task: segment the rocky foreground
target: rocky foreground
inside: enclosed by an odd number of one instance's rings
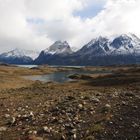
[[[62,84],[54,83],[42,83],[38,81],[31,83],[27,86],[18,88],[9,88],[1,89],[0,94],[0,139],[3,140],[139,140],[140,138],[140,73],[139,68],[131,69],[122,71],[120,74],[109,76],[97,77],[92,79],[76,81],[71,82]],[[120,72],[118,69],[119,74]]]

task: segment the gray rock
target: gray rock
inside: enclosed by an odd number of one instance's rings
[[[8,128],[3,126],[1,127],[0,128],[0,132],[6,131],[7,129]]]
[[[111,108],[111,105],[107,104],[104,106],[109,109]]]
[[[99,103],[101,101],[99,99],[93,96],[90,100],[95,103]]]
[[[9,114],[5,114],[5,118],[9,118],[11,116]]]
[[[82,103],[81,105],[80,103],[78,106],[79,109],[82,109],[83,107]]]
[[[10,117],[8,121],[8,123],[12,125],[13,124],[16,122],[16,118],[14,117]]]
[[[89,136],[85,139],[88,140],[95,140],[95,137],[93,136]]]
[[[131,92],[127,92],[126,94],[125,92],[125,96],[132,97],[136,96]]]
[[[44,132],[49,133],[51,132],[52,128],[48,128],[47,126],[44,126],[43,129]]]
[[[76,133],[75,135],[74,133],[73,138],[76,139],[77,137]]]

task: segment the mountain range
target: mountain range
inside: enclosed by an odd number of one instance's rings
[[[73,52],[69,44],[65,41],[57,41],[48,48],[40,52],[31,51],[27,51],[16,49],[9,52],[4,53],[0,55],[0,61],[3,62],[15,64],[38,64],[59,65],[96,65],[94,66],[101,65],[111,65],[136,64],[140,64],[140,40],[136,35],[132,34],[124,34],[111,38],[103,37],[101,36],[92,40],[77,51]]]
[[[2,62],[12,64],[32,64],[35,58],[37,58],[39,54],[39,52],[30,50],[19,49],[17,48],[11,51],[0,54],[0,62]]]

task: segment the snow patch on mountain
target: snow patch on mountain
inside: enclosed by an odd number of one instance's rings
[[[33,59],[33,60],[38,57],[39,53],[40,52],[29,50],[19,49],[17,48],[13,50],[8,52],[2,53],[0,56],[3,57],[7,58],[10,57],[16,58],[29,57]]]
[[[56,41],[55,43],[48,48],[44,50],[44,54],[48,55],[47,54],[53,55],[68,54],[72,53],[72,51],[69,45],[66,41],[62,42],[64,41]]]
[[[88,55],[86,54],[97,56],[112,55],[116,56],[117,55],[131,55],[129,54],[136,55],[140,55],[140,39],[136,36],[133,34],[125,34],[112,38],[103,37],[101,36],[92,40],[77,52],[77,54],[82,55]]]

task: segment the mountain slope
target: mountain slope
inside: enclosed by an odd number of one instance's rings
[[[99,36],[101,37],[92,40],[87,44],[80,49],[80,50],[75,53],[75,55],[83,55],[81,56],[86,55],[94,55],[99,56],[107,54],[107,53],[109,50],[109,46],[108,42],[109,40],[107,38],[103,37]]]
[[[113,40],[103,37],[101,37],[94,39],[87,44],[76,53],[78,56],[78,54],[81,55],[91,54],[95,56],[113,55],[115,56],[116,55],[128,55],[132,54],[135,55],[139,55],[140,53],[140,39],[134,35],[133,34],[125,35],[125,34],[114,38]]]
[[[135,64],[140,63],[140,39],[134,35],[132,34],[124,35],[126,34],[115,37],[114,39],[110,39],[103,37],[101,37],[94,39],[87,44],[73,55],[73,58],[75,58],[75,65],[104,65],[127,64]],[[69,63],[72,64],[72,63],[73,62]]]
[[[119,54],[126,55],[131,54],[135,55],[139,55],[140,53],[140,39],[133,34],[125,35],[126,34],[119,36],[114,39],[111,43],[110,46],[115,49],[110,53],[113,55],[119,55],[117,54],[121,55]]]
[[[14,50],[0,54],[0,61],[5,63],[14,64],[29,64],[33,63],[33,59],[35,59],[37,57],[38,53],[30,50],[15,49]]]
[[[36,64],[51,64],[55,65],[57,64],[61,64],[63,63],[63,59],[61,58],[66,57],[69,55],[73,53],[69,45],[66,41],[62,42],[63,41],[57,41],[48,48],[42,51],[38,57],[35,61]]]
[[[68,44],[63,42],[56,42],[49,48],[41,52],[41,53],[35,62],[38,64],[42,64],[59,65],[112,65],[119,64],[117,65],[128,64],[139,64],[140,62],[140,40],[136,35],[132,34],[124,34],[113,38],[101,37],[101,36],[97,38],[92,40],[81,48],[81,49],[76,52],[72,52]],[[65,50],[66,48],[66,51],[62,51],[63,49]]]
[[[44,53],[44,54],[48,55],[46,54],[57,55],[66,55],[72,53],[72,51],[69,45],[66,41],[62,42],[63,41],[56,41],[55,43],[48,48],[43,51]]]
[[[0,56],[0,62],[8,63],[13,64],[39,64],[60,65],[105,65],[126,64],[140,64],[140,40],[136,35],[132,34],[124,34],[113,38],[101,37],[101,36],[97,38],[92,40],[81,48],[81,49],[76,52],[72,52],[72,51],[69,45],[66,41],[57,41],[48,48],[42,51],[40,54],[37,52],[27,50],[15,49],[11,51],[3,53]]]

